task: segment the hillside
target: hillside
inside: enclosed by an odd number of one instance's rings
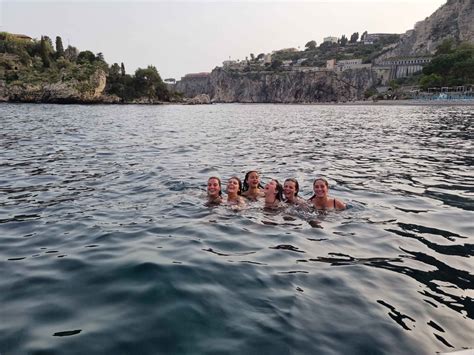
[[[64,50],[60,36],[56,37],[55,46],[49,37],[43,35],[40,40],[34,39],[24,35],[0,32],[0,101],[21,102],[66,103],[157,103],[170,100],[170,95],[156,68],[152,66],[142,69],[137,69],[133,75],[127,74],[124,65],[115,63],[109,66],[105,60],[102,53],[95,54],[87,50],[81,51],[70,45]]]
[[[439,45],[446,39],[453,39],[455,43],[466,42],[474,43],[474,0],[449,0],[430,16],[425,19],[415,24],[414,29],[408,31],[401,36],[400,40],[392,50],[386,52],[380,59],[392,57],[410,56],[434,54]]]

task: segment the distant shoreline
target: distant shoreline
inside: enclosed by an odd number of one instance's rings
[[[347,106],[354,105],[362,106],[366,105],[371,106],[474,106],[474,100],[412,100],[409,99],[405,100],[390,100],[368,101],[357,101],[341,103],[334,103],[337,105],[343,105]]]
[[[195,106],[219,104],[234,104],[251,105],[260,104],[291,105],[299,105],[334,106],[474,106],[474,100],[408,100],[383,100],[375,101],[367,100],[343,102],[318,102],[296,103],[266,102],[255,102],[251,103],[245,102],[218,102],[206,104],[193,104],[177,102],[136,103],[118,103],[96,102],[73,102],[75,103],[31,102],[5,101],[0,101],[0,104],[15,104],[19,105],[24,104],[38,104],[61,105],[79,105],[102,106],[127,106],[131,105],[150,106],[176,105],[183,106]]]

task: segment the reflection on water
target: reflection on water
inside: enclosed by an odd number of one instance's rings
[[[9,105],[4,103],[0,120],[0,233],[2,242],[0,292],[0,353],[97,354],[215,353],[430,354],[474,347],[473,204],[473,115],[471,107],[224,105],[189,107]],[[261,170],[263,179],[297,177],[303,198],[311,197],[312,180],[320,174],[329,178],[331,194],[348,203],[348,210],[323,214],[289,208],[283,211],[264,211],[257,202],[238,212],[222,206],[205,207],[206,178],[213,175],[226,179],[253,169]]]

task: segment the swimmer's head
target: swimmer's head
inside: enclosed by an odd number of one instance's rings
[[[241,195],[242,189],[242,185],[241,181],[238,177],[234,176],[228,180],[227,187],[227,193],[237,193],[237,195]]]
[[[286,198],[288,198],[288,196],[292,196],[297,197],[299,190],[299,184],[297,180],[293,178],[289,178],[287,179],[286,179],[283,186],[283,190]]]
[[[250,188],[257,188],[261,187],[260,182],[260,175],[258,171],[248,171],[245,176],[243,184],[243,191],[247,191]]]
[[[222,191],[221,180],[217,177],[213,177],[208,178],[207,189],[207,194],[209,197],[213,197],[222,196]]]
[[[322,197],[326,195],[327,195],[329,189],[329,185],[327,180],[321,177],[318,178],[313,181],[313,189],[314,193],[313,197]]]
[[[276,199],[280,201],[282,200],[282,196],[283,188],[281,184],[275,179],[271,179],[265,186],[265,195],[270,194],[274,195]]]

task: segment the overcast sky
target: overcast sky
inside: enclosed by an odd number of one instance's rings
[[[171,77],[178,79],[188,73],[208,72],[228,59],[243,59],[251,53],[257,54],[288,47],[303,48],[308,41],[314,40],[319,44],[325,36],[340,36],[344,33],[348,38],[353,32],[386,33],[402,33],[412,28],[416,22],[424,19],[447,1],[445,0],[391,0],[273,1],[224,0],[216,1],[100,1],[96,2],[78,1],[24,1],[0,0],[0,17],[1,31],[26,34],[34,38],[46,35],[54,40],[57,35],[61,36],[65,47],[70,44],[81,50],[90,50],[95,53],[102,52],[108,64],[124,62],[127,72],[132,74],[137,67],[156,66],[163,79]]]

